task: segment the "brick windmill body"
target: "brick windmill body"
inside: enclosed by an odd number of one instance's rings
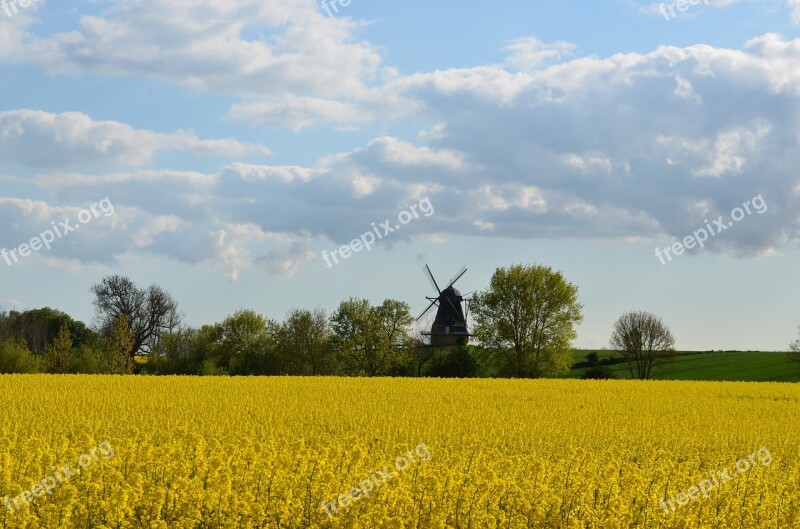
[[[456,276],[448,284],[444,289],[440,289],[429,267],[425,265],[424,269],[432,284],[438,293],[437,297],[426,297],[431,303],[416,320],[419,321],[432,307],[438,306],[436,316],[429,332],[423,334],[430,337],[430,347],[446,347],[467,345],[470,337],[467,326],[468,302],[458,289],[453,286],[455,282],[463,276],[467,271],[466,267],[462,268]]]

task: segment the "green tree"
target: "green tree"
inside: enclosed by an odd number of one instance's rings
[[[409,337],[409,329],[413,319],[407,304],[393,300],[385,300],[379,307],[372,306],[368,300],[352,298],[341,303],[330,319],[333,333],[333,344],[345,372],[352,375],[379,376],[402,374],[412,369],[413,355],[413,344]]]
[[[39,360],[27,347],[25,341],[21,338],[14,338],[3,341],[0,345],[0,374],[25,373],[37,373],[40,369]]]
[[[47,372],[53,374],[65,374],[71,372],[73,357],[73,340],[68,327],[64,324],[55,338],[49,345],[46,352],[46,360]]]
[[[240,310],[225,319],[219,326],[217,330],[209,329],[216,339],[212,347],[215,351],[216,365],[233,375],[257,375],[280,374],[281,368],[277,355],[277,347],[279,324],[251,310]]]
[[[219,323],[203,325],[193,337],[191,348],[191,354],[193,358],[192,364],[198,368],[195,373],[200,375],[209,373],[217,375],[227,374],[227,370],[223,367],[218,367],[218,362],[220,355],[220,344],[223,334],[223,326]]]
[[[147,360],[146,366],[147,372],[162,374],[185,375],[195,375],[199,373],[201,364],[206,358],[197,358],[202,349],[198,346],[200,331],[187,327],[163,335],[151,352]]]
[[[396,346],[404,346],[410,337],[411,327],[415,320],[411,313],[411,307],[405,302],[390,299],[386,299],[381,305],[373,309],[380,322],[383,331],[389,343]]]
[[[436,355],[429,370],[428,375],[432,377],[449,378],[472,378],[477,376],[479,367],[475,359],[471,354],[469,346],[452,346],[436,350]]]
[[[134,370],[134,361],[131,352],[135,346],[133,333],[130,329],[128,319],[126,315],[122,312],[119,316],[109,338],[106,340],[105,345],[103,359],[103,372],[111,374],[132,374]]]
[[[649,380],[662,368],[675,360],[674,338],[670,330],[660,318],[652,314],[642,311],[634,311],[623,314],[615,323],[610,341],[610,348],[621,354],[628,367],[631,377],[643,380]]]
[[[24,339],[29,350],[38,356],[44,356],[50,343],[54,340],[62,328],[66,326],[72,338],[75,347],[79,347],[85,344],[94,346],[98,336],[81,322],[73,319],[63,312],[46,307],[45,308],[19,312],[13,311],[7,314],[0,315],[0,339],[5,338],[18,337]]]
[[[98,374],[105,373],[106,357],[104,349],[101,349],[87,345],[83,345],[73,350],[70,372],[78,374]]]
[[[221,324],[210,324],[199,328],[183,327],[162,335],[149,355],[143,371],[147,373],[163,375],[227,375],[227,369],[217,367],[217,363],[220,359],[223,329]],[[226,361],[230,360],[229,356]]]
[[[416,348],[419,344],[413,334],[413,326],[415,319],[411,313],[411,307],[405,302],[386,298],[381,305],[373,308],[387,340],[386,344],[388,363],[388,374],[394,376],[409,376],[414,374],[419,360]]]
[[[472,305],[474,322],[473,334],[486,349],[492,362],[498,367],[500,375],[527,378],[566,372],[572,364],[571,342],[576,338],[575,326],[582,321],[581,304],[577,302],[579,288],[565,280],[561,272],[554,272],[551,268],[538,265],[529,266],[515,265],[507,269],[499,267],[491,278],[489,289],[475,294]]]
[[[347,374],[371,376],[378,376],[387,372],[389,363],[387,356],[389,342],[380,319],[368,300],[351,299],[341,302],[331,318],[331,324],[334,335],[334,344]]]
[[[2,310],[0,313],[0,344],[4,341],[13,337],[13,334],[10,314]]]
[[[324,310],[318,309],[313,311],[297,309],[292,309],[281,326],[279,352],[285,359],[284,363],[288,368],[290,374],[307,375],[329,375],[333,374],[335,366],[329,320]]]

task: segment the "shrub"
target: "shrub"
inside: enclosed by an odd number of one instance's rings
[[[84,345],[74,350],[70,370],[71,373],[82,374],[99,374],[104,373],[103,364],[103,356],[101,351],[93,347]]]
[[[469,347],[464,346],[455,346],[439,351],[433,361],[429,373],[430,377],[451,378],[471,378],[477,376],[478,366],[476,361],[470,353]]]
[[[38,358],[30,352],[22,338],[13,338],[0,343],[0,374],[25,373],[36,373],[40,371],[40,362]]]
[[[201,376],[228,376],[227,370],[222,367],[217,366],[215,361],[206,359],[208,360],[203,361],[198,374]]]
[[[582,377],[582,379],[616,379],[617,375],[610,368],[606,366],[600,366],[592,368],[586,371]]]

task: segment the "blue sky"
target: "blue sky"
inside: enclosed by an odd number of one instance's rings
[[[495,267],[538,262],[562,271],[578,288],[585,315],[576,346],[605,347],[615,318],[627,310],[648,310],[665,318],[681,349],[786,349],[800,323],[798,230],[800,197],[800,49],[800,1],[703,0],[666,20],[657,4],[630,1],[378,2],[354,0],[332,17],[315,1],[128,0],[57,3],[39,0],[26,9],[7,1],[0,15],[0,249],[15,250],[46,230],[107,197],[115,208],[10,265],[0,258],[0,310],[54,306],[88,322],[93,318],[89,287],[105,274],[125,274],[141,284],[159,283],[174,295],[191,325],[217,321],[242,307],[279,319],[293,306],[333,308],[347,296],[402,299],[421,312],[430,289],[421,269],[424,262],[444,281],[464,265],[470,269],[457,285],[465,292],[485,288]],[[371,251],[360,251],[329,269],[322,257],[427,198],[435,210],[386,235]],[[663,265],[655,254],[721,218],[727,229]],[[729,213],[749,201],[751,212],[733,223]]]

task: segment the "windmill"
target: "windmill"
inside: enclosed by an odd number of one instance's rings
[[[438,307],[435,319],[429,333],[422,333],[431,338],[431,347],[445,347],[461,345],[466,345],[469,339],[466,316],[468,309],[468,303],[459,291],[452,285],[466,273],[467,269],[463,267],[444,289],[440,289],[428,265],[425,265],[424,270],[427,274],[432,285],[438,293],[436,297],[425,297],[432,302],[420,315],[417,319],[418,322],[434,305]],[[462,310],[462,303],[464,303],[466,310]]]

